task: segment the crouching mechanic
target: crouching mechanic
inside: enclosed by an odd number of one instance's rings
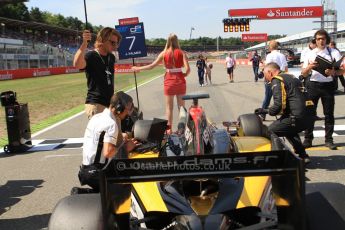
[[[121,91],[115,94],[111,97],[110,106],[101,113],[94,115],[88,123],[84,136],[83,151],[83,162],[78,175],[81,185],[89,185],[93,190],[93,192],[99,192],[99,170],[103,168],[109,160],[117,154],[122,153],[127,154],[123,157],[126,157],[128,152],[132,151],[139,144],[136,140],[127,138],[126,135],[121,132],[121,120],[123,120],[132,113],[134,108],[133,103],[133,99],[127,94]]]
[[[305,163],[309,163],[310,161],[309,157],[306,152],[298,133],[308,128],[313,120],[312,109],[313,105],[312,101],[306,101],[305,97],[302,91],[302,86],[300,81],[292,75],[288,74],[282,73],[279,66],[275,63],[271,62],[266,65],[264,69],[264,73],[265,79],[271,83],[274,101],[273,105],[267,109],[260,108],[255,110],[255,114],[264,114],[268,113],[269,115],[274,116],[281,114],[281,117],[275,121],[268,127],[268,131],[275,134],[280,137],[286,137],[293,147],[296,154],[303,159]]]

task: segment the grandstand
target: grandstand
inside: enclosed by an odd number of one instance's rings
[[[73,55],[79,46],[81,35],[80,31],[34,22],[27,22],[6,18],[0,17],[1,32],[0,41],[0,69],[6,70],[10,69],[29,68],[40,68],[64,66],[72,66]]]

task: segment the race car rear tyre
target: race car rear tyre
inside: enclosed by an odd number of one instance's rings
[[[262,126],[262,122],[260,118],[257,115],[253,114],[242,114],[244,115],[240,115],[238,119],[240,123],[240,128],[242,129],[243,135],[244,136],[261,136],[263,135]]]
[[[79,194],[71,196],[66,197],[59,201],[55,207],[53,212],[50,218],[48,228],[50,230],[69,230],[74,229],[93,230],[104,229],[102,215],[101,200],[99,192],[98,194]]]

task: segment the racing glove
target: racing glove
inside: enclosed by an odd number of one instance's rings
[[[268,114],[268,109],[258,108],[256,109],[255,109],[254,113],[258,115],[261,115],[259,114],[263,115]]]

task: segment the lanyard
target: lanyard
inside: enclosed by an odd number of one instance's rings
[[[105,62],[97,49],[95,49],[96,52],[99,56],[102,62],[105,66],[105,71],[107,80],[107,84],[110,85],[111,85],[111,77],[112,73],[110,71],[109,66],[110,60],[110,56],[108,53],[107,57],[108,55],[108,60],[107,65]]]
[[[110,62],[110,55],[107,55],[108,57],[107,65],[105,62],[97,49],[95,49],[96,52],[99,56],[103,64],[105,65],[106,69],[109,69],[109,66],[108,66]]]

